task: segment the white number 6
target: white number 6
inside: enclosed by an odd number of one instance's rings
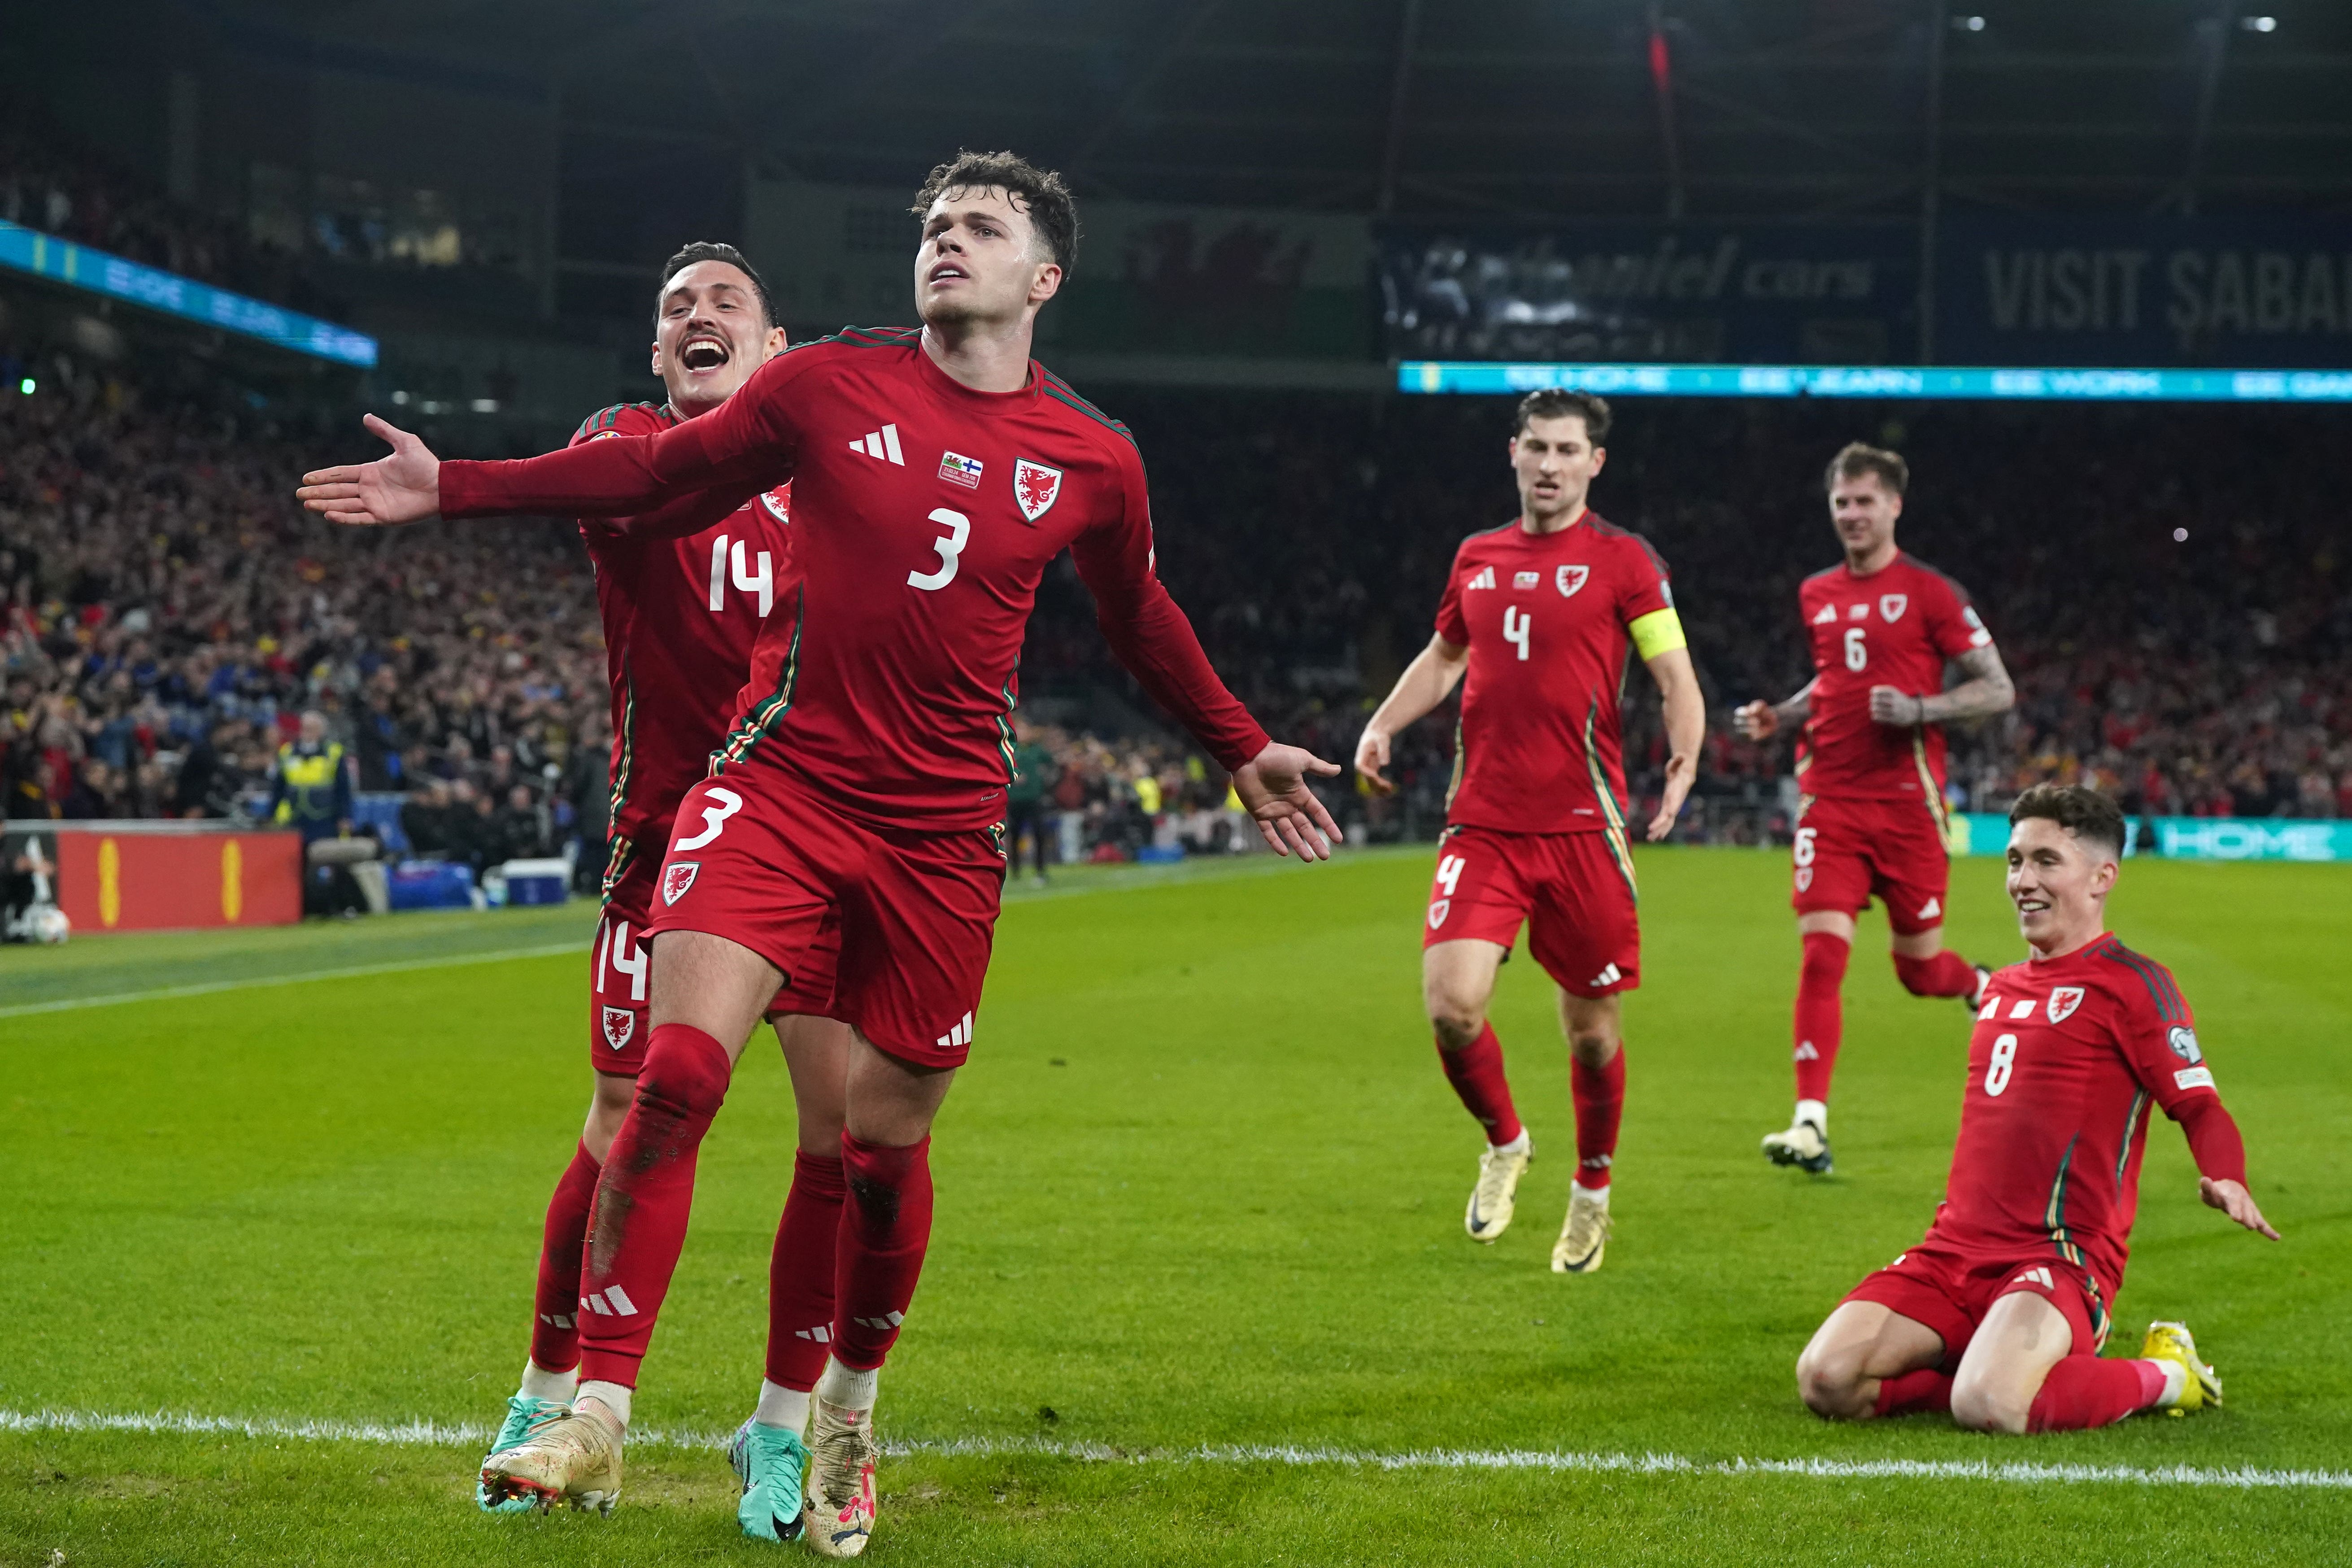
[[[1864,627],[1855,626],[1847,629],[1844,635],[1843,645],[1844,662],[1848,670],[1859,672],[1867,666],[1867,653],[1864,640]]]
[[[969,538],[970,521],[964,514],[947,508],[939,508],[929,513],[929,521],[945,525],[950,531],[949,535],[935,542],[934,546],[940,559],[940,569],[930,573],[909,572],[908,584],[928,591],[940,590],[954,579],[959,568],[960,555]]]
[[[743,802],[739,795],[723,787],[713,787],[706,792],[702,806],[703,830],[693,837],[679,840],[672,846],[672,849],[690,851],[700,848],[715,840],[723,829],[724,823],[740,809]]]

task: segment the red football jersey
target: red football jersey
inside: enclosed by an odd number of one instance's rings
[[[781,487],[748,501],[719,523],[678,537],[631,531],[604,519],[581,519],[580,529],[594,569],[607,658],[613,731],[605,895],[636,858],[663,854],[678,801],[709,770],[711,754],[728,731],[761,626],[772,614],[789,623],[797,596],[789,548],[789,487]],[[584,421],[571,444],[656,433],[684,422],[668,405],[635,404],[608,408]]]
[[[1902,552],[1889,565],[1870,575],[1856,575],[1843,563],[1807,577],[1800,590],[1800,608],[1808,629],[1816,677],[1808,720],[1798,742],[1797,772],[1803,794],[1822,798],[1940,798],[1945,778],[1946,741],[1939,725],[1897,726],[1876,723],[1869,715],[1869,690],[1882,684],[1917,697],[1942,691],[1945,662],[1971,648],[1989,647],[1992,640],[1958,583]]]
[[[2197,1097],[2218,1097],[2195,1033],[2194,1019],[2168,969],[2106,935],[2061,959],[2014,963],[1993,975],[1971,1037],[1967,1087],[1947,1193],[1929,1234],[1966,1248],[2028,1253],[2042,1248],[2089,1268],[2110,1297],[2124,1279],[2150,1100],[2174,1119]]]
[[[1142,463],[1129,434],[1034,363],[1023,390],[992,395],[962,386],[929,360],[917,331],[851,329],[772,357],[719,409],[656,435],[597,441],[515,463],[444,463],[440,494],[445,515],[634,513],[697,495],[744,498],[792,479],[793,555],[803,586],[797,619],[770,621],[753,658],[767,684],[752,688],[712,766],[721,771],[756,754],[809,778],[838,809],[871,821],[952,832],[1002,820],[1012,767],[1015,668],[1036,586],[1047,565],[1066,548],[1097,601],[1099,626],[1124,665],[1228,769],[1238,769],[1267,744],[1265,735],[1212,671],[1189,625],[1158,580]]]
[[[1517,521],[1468,537],[1459,547],[1435,620],[1438,636],[1470,651],[1463,684],[1454,783],[1447,804],[1449,823],[1531,834],[1623,828],[1620,705],[1633,621],[1672,605],[1667,567],[1647,541],[1588,511],[1578,522],[1550,534],[1530,533]]]

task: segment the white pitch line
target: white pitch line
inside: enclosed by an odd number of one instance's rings
[[[1333,1467],[1372,1469],[1659,1474],[1711,1477],[1765,1475],[1809,1479],[1971,1480],[2014,1484],[2109,1483],[2250,1489],[2352,1489],[2352,1471],[2179,1466],[2156,1468],[2024,1461],[1802,1458],[1701,1460],[1677,1455],[1559,1451],[1433,1449],[1392,1454],[1321,1447],[1234,1445],[1147,1449],[1034,1439],[886,1440],[884,1451],[896,1456],[997,1458],[1027,1456],[1102,1463]],[[481,1447],[494,1435],[487,1424],[415,1420],[390,1423],[210,1416],[185,1413],[119,1414],[45,1409],[35,1412],[0,1410],[0,1432],[126,1432],[180,1435],[219,1435],[410,1447]],[[726,1434],[640,1427],[630,1434],[634,1445],[707,1450],[724,1447]]]
[[[0,1018],[55,1013],[97,1007],[205,995],[245,989],[278,986],[523,959],[588,952],[590,942],[584,935],[580,941],[562,944],[505,950],[197,984],[0,1007]]]

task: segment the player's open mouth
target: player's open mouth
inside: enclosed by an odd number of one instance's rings
[[[698,336],[689,339],[681,347],[679,356],[681,364],[689,372],[709,371],[724,366],[731,356],[730,347],[723,340],[709,336]]]
[[[2037,899],[2022,898],[2014,901],[2021,915],[2028,915],[2046,912],[2051,907],[2048,901]]]
[[[944,261],[934,265],[928,276],[928,281],[935,284],[950,278],[965,279],[970,276],[960,264],[950,261]]]

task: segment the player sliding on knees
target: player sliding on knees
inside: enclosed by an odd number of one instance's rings
[[[573,1497],[618,1490],[633,1390],[684,1238],[698,1151],[749,1035],[785,977],[801,980],[838,930],[833,1013],[852,1025],[840,1154],[846,1180],[828,1360],[814,1391],[805,1537],[821,1555],[858,1555],[874,1529],[877,1375],[908,1313],[932,1224],[929,1127],[972,1043],[1005,867],[1004,821],[1018,656],[1038,580],[1063,550],[1071,549],[1115,653],[1224,767],[1271,847],[1325,859],[1339,831],[1305,781],[1340,771],[1301,749],[1273,743],[1212,670],[1187,621],[1158,581],[1143,469],[1131,437],[1029,358],[1035,317],[1067,275],[1077,237],[1074,205],[1061,179],[1007,154],[965,154],[936,170],[917,198],[922,235],[912,271],[921,330],[853,330],[776,355],[720,408],[656,435],[614,437],[517,463],[440,462],[413,437],[373,423],[395,447],[389,458],[308,475],[303,501],[340,523],[395,524],[438,515],[629,515],[699,498],[729,508],[791,479],[798,617],[761,628],[753,692],[677,817],[651,924],[652,1039],[646,1067],[596,1190],[583,1289],[614,1310],[582,1319],[582,1384],[572,1411],[485,1466],[488,1486]]]
[[[1413,659],[1362,732],[1354,766],[1370,786],[1385,794],[1392,737],[1463,687],[1454,775],[1423,932],[1423,998],[1445,1075],[1488,1140],[1464,1222],[1473,1240],[1493,1243],[1509,1225],[1533,1145],[1515,1110],[1488,1008],[1499,969],[1526,922],[1531,953],[1555,983],[1570,1050],[1578,1158],[1566,1219],[1550,1260],[1555,1272],[1591,1272],[1602,1265],[1625,1076],[1619,996],[1640,983],[1636,887],[1623,812],[1619,700],[1629,640],[1661,689],[1671,752],[1659,806],[1645,830],[1654,842],[1670,831],[1693,782],[1705,728],[1704,701],[1672,600],[1665,564],[1641,536],[1609,524],[1587,507],[1589,487],[1604,464],[1609,406],[1592,395],[1547,389],[1521,400],[1509,453],[1522,509],[1509,524],[1468,537],[1458,549],[1428,647]]]
[[[1799,595],[1816,678],[1780,705],[1751,700],[1734,715],[1740,734],[1761,741],[1802,720],[1796,763],[1801,797],[1794,839],[1793,896],[1802,952],[1792,1032],[1797,1104],[1789,1129],[1765,1136],[1762,1150],[1774,1163],[1826,1174],[1833,1166],[1827,1134],[1829,1086],[1843,1032],[1841,991],[1859,915],[1874,895],[1887,909],[1894,968],[1914,995],[1965,997],[1973,1007],[1986,971],[1942,947],[1949,860],[1943,722],[1990,716],[2013,705],[2014,689],[1990,637],[1959,585],[1895,545],[1909,470],[1899,454],[1853,442],[1834,456],[1824,478],[1833,526],[1845,550],[1845,563],[1806,578]],[[1956,661],[1963,679],[1944,690],[1945,661]]]
[[[650,1031],[646,932],[676,809],[725,735],[763,622],[790,626],[798,603],[789,528],[789,487],[779,487],[688,532],[695,517],[583,518],[581,533],[595,566],[612,703],[611,811],[601,916],[592,949],[589,1037],[595,1090],[582,1139],[547,1210],[530,1358],[486,1466],[572,1411],[580,1356],[579,1318],[613,1312],[614,1299],[583,1292],[581,1266],[590,1208],[602,1169],[644,1070]],[[799,1149],[772,1259],[766,1374],[754,1415],[738,1434],[732,1454],[746,1480],[740,1518],[747,1534],[787,1539],[801,1530],[803,1432],[833,1313],[835,1237],[845,1192],[839,1152],[849,1028],[826,1016],[834,981],[829,946],[777,993],[766,1009],[790,1067],[798,1110]],[[583,422],[572,444],[663,431],[717,409],[784,342],[760,278],[733,247],[697,243],[669,259],[657,294],[652,367],[666,385],[667,402],[608,407]],[[545,1505],[543,1491],[479,1486],[480,1506],[502,1513]]]
[[[2084,787],[2035,785],[2012,806],[2007,886],[2030,956],[1990,977],[1971,1041],[1960,1127],[1944,1200],[1924,1240],[1861,1283],[1820,1327],[1797,1363],[1801,1395],[1818,1415],[1849,1419],[1948,1409],[1962,1426],[2006,1434],[2100,1426],[2152,1407],[2184,1412],[2221,1404],[2221,1385],[2181,1322],[2153,1322],[2137,1360],[2099,1356],[2109,1329],[2106,1305],[2122,1288],[2151,1101],[2182,1126],[2199,1171],[2201,1200],[2248,1229],[2277,1240],[2246,1188],[2242,1136],[2218,1095],[2187,1004],[2166,966],[2126,948],[2105,929],[2105,902],[2117,879],[2125,823],[2114,803]]]

